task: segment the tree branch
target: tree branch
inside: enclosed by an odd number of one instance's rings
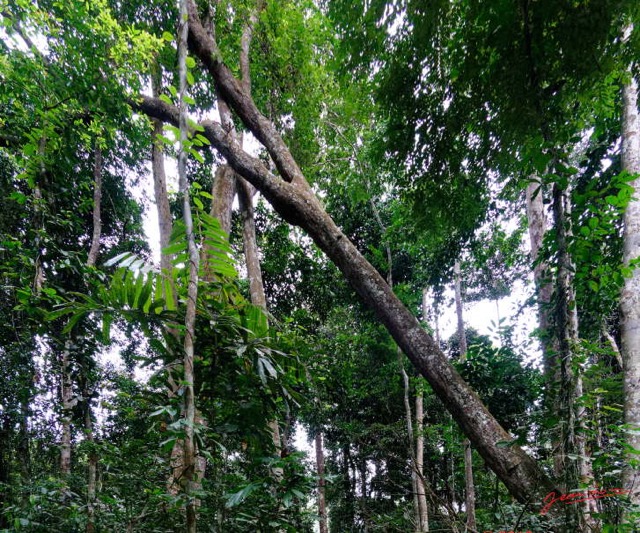
[[[222,97],[237,114],[258,140],[265,146],[283,179],[289,182],[306,182],[304,176],[272,122],[260,112],[251,97],[222,61],[221,54],[215,41],[202,25],[199,19],[196,6],[193,0],[189,0],[188,4],[189,14],[189,48],[201,61],[211,75],[218,95]]]

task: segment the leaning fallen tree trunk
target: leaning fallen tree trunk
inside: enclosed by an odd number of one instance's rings
[[[272,174],[260,160],[244,152],[237,142],[228,135],[217,122],[205,121],[200,124],[204,129],[203,134],[226,159],[234,170],[257,188],[285,220],[304,229],[342,272],[367,305],[373,309],[398,344],[429,383],[488,465],[498,476],[518,500],[538,505],[542,502],[542,497],[554,488],[541,467],[517,445],[505,445],[513,440],[488,411],[478,396],[464,381],[429,335],[412,314],[398,299],[374,267],[365,259],[324,210],[306,182],[299,178],[289,183]],[[158,99],[143,96],[134,106],[148,115],[174,124],[178,124],[178,113],[176,108]]]
[[[376,314],[419,372],[423,375],[487,464],[505,484],[511,494],[521,502],[539,506],[544,496],[555,489],[541,467],[517,445],[509,444],[513,440],[484,406],[476,393],[467,385],[430,336],[396,296],[374,267],[365,259],[324,210],[272,122],[262,115],[251,98],[221,60],[217,46],[198,21],[195,5],[189,1],[189,45],[192,52],[199,57],[213,78],[217,91],[267,149],[281,176],[277,177],[258,159],[247,154],[233,137],[228,135],[218,122],[202,121],[203,134],[226,159],[234,170],[257,188],[287,222],[301,227],[338,267],[363,300]],[[143,97],[133,106],[152,117],[178,125],[178,109],[156,98]]]

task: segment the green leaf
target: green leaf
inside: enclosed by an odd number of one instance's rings
[[[610,196],[606,196],[605,201],[610,205],[616,207],[619,205],[619,200],[617,196],[608,195]]]
[[[109,266],[119,265],[121,261],[131,258],[133,254],[130,252],[125,252],[120,254],[119,254],[111,259],[110,259],[104,263],[105,268],[106,267],[111,267]]]
[[[190,56],[187,56],[186,60],[186,64],[187,68],[191,69],[195,67],[196,66],[196,62],[194,58]]]
[[[102,342],[105,344],[109,344],[110,340],[110,328],[113,318],[111,313],[103,313],[102,330]]]
[[[196,160],[202,164],[203,162],[204,164],[204,159],[200,153],[194,149],[193,148],[189,148],[188,151]]]
[[[166,255],[173,255],[184,252],[186,248],[186,242],[173,242],[163,249],[162,253]]]
[[[174,39],[174,35],[168,32],[169,31],[164,31],[162,35],[162,39],[168,42],[172,42]]]
[[[229,509],[238,505],[248,498],[252,493],[262,487],[262,483],[251,483],[243,488],[237,492],[226,495],[226,502],[225,506]]]

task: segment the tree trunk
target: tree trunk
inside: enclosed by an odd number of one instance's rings
[[[85,404],[85,436],[91,447],[88,456],[87,485],[87,516],[86,533],[95,533],[95,508],[98,456],[94,448],[94,436],[91,406],[91,396],[88,384],[88,376],[84,375],[85,389],[83,393]],[[102,187],[103,157],[97,140],[94,155],[94,193],[93,216],[93,227],[92,240],[87,260],[87,267],[95,266],[100,249],[101,227],[101,209]]]
[[[418,466],[417,452],[418,442],[414,437],[412,421],[412,412],[410,402],[410,385],[409,378],[404,367],[402,352],[399,345],[396,352],[403,384],[403,401],[404,405],[408,440],[408,451],[411,464],[411,474],[415,529],[416,533],[421,533],[423,529],[423,516],[427,514],[424,480],[422,468]],[[385,245],[387,260],[387,284],[393,289],[393,256],[388,240]],[[369,201],[374,216],[383,236],[386,234],[386,229],[372,196]],[[421,433],[422,427],[423,414],[421,414],[420,421]],[[423,453],[423,438],[421,434],[422,451]],[[424,460],[421,458],[420,466]],[[414,451],[414,442],[416,447]]]
[[[101,226],[101,209],[102,187],[102,173],[103,159],[101,149],[97,140],[94,152],[94,191],[93,214],[93,226],[92,239],[87,261],[87,265],[91,267],[96,264],[100,248]]]
[[[158,223],[161,253],[160,254],[160,264],[162,272],[170,276],[172,269],[172,257],[163,251],[169,246],[170,239],[172,231],[172,218],[168,198],[163,148],[163,144],[159,136],[163,134],[163,124],[161,120],[152,120],[153,128],[152,151],[152,171],[154,186],[154,196],[158,214]],[[155,97],[159,96],[160,90],[161,76],[157,75],[152,76],[152,90]]]
[[[620,303],[621,319],[621,350],[624,364],[625,422],[631,429],[627,431],[627,444],[630,449],[640,450],[640,410],[640,269],[635,266],[631,277],[626,277],[622,290]],[[630,262],[640,257],[640,122],[638,114],[638,84],[636,79],[632,77],[623,90],[623,114],[622,165],[624,170],[636,176],[631,184],[635,192],[625,211],[624,220],[624,238],[623,259],[625,266],[630,266]],[[633,504],[640,505],[640,471],[637,466],[638,456],[630,453],[628,457],[629,464],[624,473],[624,487],[630,491],[629,499]]]
[[[253,201],[253,196],[255,191],[249,183],[241,179],[238,183],[238,190],[239,204],[242,217],[243,227],[243,238],[244,252],[249,284],[251,302],[255,305],[262,308],[266,313],[267,309],[267,305],[262,277],[259,255],[259,250],[256,237],[254,212]]]
[[[31,466],[30,440],[29,427],[30,400],[33,398],[31,393],[20,400],[20,417],[18,438],[18,442],[16,448],[16,454],[20,467],[20,472],[23,483],[27,484],[30,478]],[[0,483],[3,482],[1,473],[0,475]],[[1,442],[0,445],[0,455],[2,454],[1,449]],[[3,461],[0,456],[0,463]]]
[[[586,415],[585,408],[577,403],[583,392],[581,371],[579,367],[574,368],[574,355],[579,343],[578,330],[578,318],[573,281],[573,273],[575,269],[568,250],[568,241],[571,237],[570,214],[570,199],[566,191],[554,183],[553,192],[553,206],[558,252],[558,269],[556,287],[556,323],[559,354],[558,368],[560,375],[557,413],[561,422],[561,472],[564,477],[567,491],[582,484],[593,485],[593,478],[590,455],[587,450],[584,423]],[[592,514],[597,512],[596,501],[591,498],[586,498],[582,505],[573,509],[575,513],[567,506],[568,521],[576,520],[581,531],[593,530],[598,527]],[[578,457],[575,461],[569,457]]]
[[[415,459],[416,481],[416,488],[418,504],[419,529],[419,533],[425,533],[429,532],[428,511],[425,486],[426,484],[424,477],[424,401],[422,388],[419,384],[416,394],[415,406],[416,430],[416,444]]]
[[[463,304],[461,288],[461,282],[460,263],[457,259],[454,265],[454,283],[455,301],[457,321],[457,330],[459,342],[459,348],[460,360],[465,360],[467,352],[467,343],[463,315]]]
[[[473,475],[473,461],[471,444],[468,439],[464,439],[463,443],[464,453],[465,477],[465,495],[466,493],[465,505],[467,518],[466,523],[466,527],[468,531],[476,531],[475,500],[475,489]]]
[[[316,434],[315,439],[316,466],[318,478],[318,498],[317,503],[318,507],[319,527],[319,533],[328,533],[328,527],[326,506],[325,493],[324,462],[323,438],[322,434],[319,430]]]
[[[544,357],[544,370],[547,383],[552,384],[555,365],[555,356],[557,348],[553,343],[553,336],[551,328],[552,322],[550,314],[553,289],[553,284],[551,283],[548,265],[540,256],[544,235],[546,231],[546,217],[544,212],[543,193],[542,183],[533,180],[526,187],[526,207],[528,222],[528,229],[530,241],[530,254],[533,270],[539,321],[539,335]]]
[[[85,399],[86,403],[85,410],[85,430],[86,438],[91,446],[88,456],[87,487],[87,516],[86,533],[93,533],[96,531],[95,522],[95,512],[96,490],[97,474],[98,456],[93,446],[95,442],[94,438],[93,423],[91,409],[90,392],[85,390]]]
[[[71,424],[72,410],[75,405],[73,394],[72,385],[70,353],[72,346],[72,341],[65,341],[63,350],[61,356],[60,370],[61,382],[61,403],[62,409],[61,424],[62,428],[61,435],[60,458],[60,470],[61,476],[66,477],[71,473],[71,461],[72,437]]]
[[[465,495],[466,525],[468,531],[475,531],[476,527],[475,504],[475,489],[473,475],[473,461],[471,444],[468,439],[463,439],[465,477]],[[465,361],[467,354],[467,345],[465,328],[464,323],[462,294],[461,287],[461,280],[460,263],[457,259],[454,265],[455,302],[457,319],[457,330],[459,342],[459,357],[461,361]]]
[[[192,218],[187,175],[187,155],[188,131],[185,98],[187,91],[187,39],[189,31],[187,1],[182,0],[180,6],[180,19],[178,49],[179,78],[180,82],[179,115],[180,142],[178,156],[179,187],[182,198],[183,216],[187,240],[189,263],[188,292],[185,317],[184,352],[183,366],[184,370],[184,392],[185,428],[183,474],[185,492],[188,498],[186,510],[186,533],[195,533],[197,525],[196,500],[193,495],[196,461],[194,434],[195,421],[194,372],[194,353],[196,308],[198,288],[199,254],[196,245]]]
[[[283,179],[277,179],[260,160],[249,155],[215,122],[203,121],[204,134],[235,170],[258,189],[287,222],[301,226],[337,266],[368,306],[375,311],[381,321],[418,370],[427,380],[491,469],[495,471],[513,495],[522,502],[541,502],[543,497],[554,488],[544,472],[531,457],[516,445],[506,447],[497,443],[513,440],[487,410],[477,396],[461,378],[428,333],[424,331],[417,320],[393,293],[372,265],[366,260],[326,213],[309,186],[272,123],[258,111],[250,96],[246,94],[228,69],[221,61],[217,46],[198,21],[196,5],[189,1],[190,17],[190,47],[212,74],[219,92],[239,115],[245,124],[266,147]],[[149,115],[176,124],[179,118],[175,107],[153,98],[143,96],[132,105]]]

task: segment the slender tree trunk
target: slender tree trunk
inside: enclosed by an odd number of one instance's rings
[[[21,399],[20,405],[19,439],[16,450],[20,468],[20,472],[23,482],[27,483],[30,478],[31,464],[29,425],[29,407],[32,396],[30,393],[28,397]],[[0,473],[0,483],[2,483],[2,476]],[[0,463],[3,461],[0,456]]]
[[[189,272],[186,311],[185,317],[184,354],[183,366],[184,377],[185,428],[183,474],[185,491],[188,498],[186,510],[186,533],[195,533],[197,526],[196,500],[192,494],[194,487],[196,460],[194,433],[196,418],[194,390],[194,354],[196,307],[198,288],[199,253],[196,247],[191,210],[187,172],[187,155],[188,131],[185,98],[187,91],[187,68],[186,64],[188,28],[188,12],[186,0],[182,0],[180,6],[180,19],[178,49],[178,57],[180,93],[179,114],[180,143],[178,157],[179,188],[182,199],[183,216],[187,240],[189,263]]]
[[[412,413],[410,401],[410,382],[404,366],[402,351],[398,345],[397,350],[397,357],[403,384],[403,401],[404,405],[408,440],[408,450],[411,463],[411,473],[415,531],[419,533],[423,532],[423,518],[426,514],[426,502],[424,480],[421,469],[418,465],[417,452],[418,443],[414,438],[412,419]],[[393,288],[393,257],[390,245],[386,241],[385,246],[387,261],[387,282],[390,288]],[[374,216],[383,236],[386,234],[386,228],[373,199],[370,196],[369,201]],[[414,442],[416,447],[414,451]]]
[[[266,313],[267,305],[260,263],[259,250],[256,237],[253,198],[255,191],[248,182],[241,180],[238,184],[238,195],[243,225],[243,237],[244,253],[248,276],[251,302],[255,305],[261,307]]]
[[[557,360],[557,346],[552,328],[553,321],[551,316],[552,310],[552,304],[553,284],[550,278],[551,276],[547,262],[542,259],[541,254],[544,235],[546,231],[546,218],[544,210],[542,183],[532,180],[526,187],[526,206],[528,221],[528,228],[530,243],[530,256],[532,261],[538,313],[539,329],[539,337],[543,353],[545,379],[549,390],[553,390],[554,386]],[[549,391],[546,395],[550,398]]]
[[[543,200],[543,187],[541,182],[532,180],[527,186],[526,193],[526,202],[530,243],[530,254],[533,267],[534,281],[536,289],[539,327],[539,337],[543,353],[544,372],[546,385],[545,400],[551,413],[555,416],[559,416],[560,370],[558,366],[558,349],[557,336],[553,331],[552,304],[553,286],[548,265],[541,255],[543,240],[546,230],[546,219]],[[562,434],[554,440],[554,470],[556,477],[562,476],[565,456]]]
[[[102,188],[102,180],[103,160],[102,151],[97,140],[94,152],[94,191],[93,214],[93,228],[92,239],[87,261],[87,266],[95,266],[100,249],[101,225],[101,210]]]
[[[476,528],[475,503],[475,489],[473,477],[473,460],[471,444],[468,439],[463,439],[465,477],[465,507],[467,519],[466,524],[467,529],[474,532]],[[465,361],[467,354],[467,343],[464,323],[460,265],[458,259],[454,265],[455,302],[457,319],[457,328],[459,343],[460,360]]]
[[[263,163],[248,154],[215,122],[203,121],[204,135],[238,173],[253,184],[288,222],[302,227],[342,272],[367,305],[373,310],[415,366],[424,376],[488,465],[501,479],[513,496],[524,502],[539,502],[554,486],[539,465],[517,445],[505,447],[497,443],[513,440],[489,413],[477,396],[461,378],[428,333],[424,330],[412,314],[393,293],[372,265],[365,259],[325,212],[273,124],[257,110],[254,102],[220,60],[220,50],[200,23],[195,4],[189,1],[190,36],[189,41],[192,51],[203,63],[215,81],[218,91],[269,152],[282,179],[275,177]],[[175,107],[153,98],[142,96],[131,105],[151,116],[176,124],[178,115]]]
[[[554,183],[553,194],[553,206],[558,252],[558,266],[556,300],[556,322],[559,353],[560,392],[557,412],[560,416],[562,428],[561,465],[567,490],[585,483],[588,487],[594,483],[590,455],[586,446],[586,438],[583,424],[586,416],[585,408],[577,403],[583,392],[581,369],[574,365],[574,355],[578,345],[578,319],[573,280],[574,267],[568,249],[568,241],[571,236],[570,217],[570,199],[566,191]],[[576,519],[581,531],[596,530],[598,526],[592,513],[597,512],[596,501],[590,498],[586,498],[581,506],[567,512],[569,522]],[[578,457],[575,461],[569,457]]]
[[[72,450],[71,412],[75,404],[73,397],[70,354],[72,341],[66,340],[62,351],[60,363],[61,389],[61,399],[62,411],[61,424],[62,428],[61,435],[60,458],[60,472],[63,477],[68,476],[71,472],[71,448]]]
[[[160,256],[160,262],[161,270],[168,275],[171,282],[172,260],[171,256],[163,252],[169,245],[172,229],[172,219],[168,197],[167,190],[163,144],[160,137],[163,133],[163,122],[153,118],[152,161],[152,171],[154,186],[154,196],[158,214],[158,225],[161,251]],[[155,97],[159,96],[160,92],[161,76],[159,74],[152,76],[152,90]],[[160,69],[159,65],[155,68]]]
[[[325,493],[325,475],[323,439],[323,434],[319,430],[316,434],[315,439],[316,466],[318,478],[318,501],[317,499],[319,522],[319,533],[328,533],[328,526]]]
[[[235,178],[243,224],[243,236],[244,252],[249,282],[251,304],[261,307],[266,315],[268,311],[260,263],[259,252],[256,235],[253,199],[256,191],[250,183],[241,178]],[[251,95],[251,81],[249,56],[254,28],[257,22],[259,12],[264,6],[263,0],[257,0],[255,8],[251,11],[248,22],[244,27],[241,39],[240,67],[241,73],[241,83],[245,92]],[[275,418],[267,423],[271,433],[273,446],[277,457],[281,456],[283,446],[278,419]],[[283,467],[274,467],[271,471],[274,479],[279,484],[284,478]],[[230,114],[225,100],[219,99],[223,104],[223,111]],[[229,168],[231,173],[235,176],[235,172]]]
[[[416,489],[418,504],[419,528],[419,533],[427,533],[429,530],[428,511],[425,486],[426,484],[424,477],[424,400],[422,387],[418,386],[416,393],[415,407],[416,429],[416,445],[415,458],[416,480]]]
[[[95,443],[92,418],[90,396],[89,391],[85,391],[86,404],[85,415],[85,428],[86,438],[91,446],[88,456],[87,487],[87,516],[86,533],[93,533],[96,531],[95,522],[95,505],[96,497],[98,456],[93,446]]]
[[[467,517],[466,524],[467,531],[476,531],[475,500],[475,489],[473,475],[473,461],[471,444],[468,439],[464,439],[463,443],[464,453],[465,477],[465,489],[466,497],[465,504]]]
[[[621,322],[621,349],[624,365],[625,421],[631,429],[627,431],[627,443],[630,449],[640,450],[640,374],[640,268],[635,267],[631,277],[625,278],[620,300]],[[640,122],[638,114],[638,84],[636,79],[632,77],[623,90],[623,117],[622,168],[636,177],[631,183],[635,192],[625,211],[624,220],[624,238],[623,261],[626,266],[630,266],[631,261],[636,260],[640,255]],[[639,457],[635,454],[629,454],[628,459],[629,464],[624,473],[624,486],[630,493],[630,501],[636,505],[640,505],[640,471],[637,465]]]
[[[161,270],[166,276],[170,290],[163,290],[164,297],[172,299],[174,307],[178,306],[177,296],[174,285],[172,255],[165,252],[170,243],[171,236],[173,229],[173,223],[168,196],[163,144],[159,136],[163,134],[163,122],[159,120],[152,120],[153,127],[152,148],[152,168],[154,195],[158,216],[158,224],[160,247],[160,262]],[[184,439],[177,439],[171,451],[170,464],[171,469],[167,483],[167,491],[175,496],[182,490],[180,485],[184,470]],[[161,67],[157,64],[151,78],[152,91],[155,96],[160,95],[162,79]],[[207,461],[198,455],[195,460],[195,480],[203,479]],[[178,394],[180,387],[170,372],[169,379],[170,389],[168,392],[170,398]],[[177,339],[179,338],[178,329],[168,328],[168,332]],[[202,420],[196,415],[196,422],[201,424]]]
[[[461,288],[461,280],[460,263],[457,259],[454,265],[454,283],[455,301],[457,321],[457,328],[459,343],[459,352],[461,360],[465,360],[467,352],[467,343],[463,315],[463,302]]]
[[[87,516],[86,533],[95,533],[95,509],[98,456],[93,446],[95,442],[92,415],[90,388],[88,384],[89,377],[84,375],[85,389],[83,393],[85,404],[85,436],[91,447],[88,456],[87,483]],[[94,267],[96,263],[100,250],[101,228],[101,208],[103,161],[102,152],[97,140],[94,152],[94,191],[92,240],[87,260],[87,267]]]

